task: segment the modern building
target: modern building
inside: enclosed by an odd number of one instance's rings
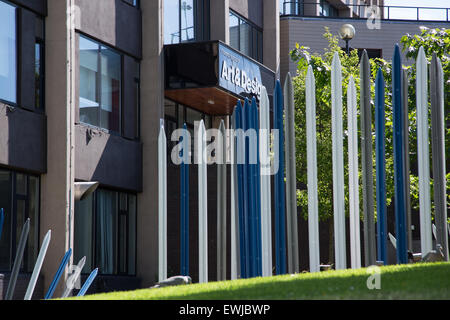
[[[192,130],[196,121],[203,119],[208,127],[217,127],[222,119],[229,125],[229,117],[237,100],[255,95],[255,91],[221,76],[219,70],[224,63],[246,71],[247,78],[272,89],[279,66],[279,7],[277,1],[240,0],[0,0],[0,207],[4,209],[6,218],[0,242],[0,299],[4,297],[15,258],[23,224],[29,217],[31,225],[14,298],[22,299],[44,236],[51,229],[51,240],[41,272],[34,298],[43,298],[66,251],[73,248],[70,264],[77,264],[81,257],[86,256],[82,279],[94,268],[99,267],[99,275],[90,292],[148,287],[158,280],[158,176],[157,139],[162,118],[170,140],[170,131],[184,123]],[[169,174],[169,228],[169,262],[178,263],[179,242],[176,227],[180,211],[176,209],[178,181],[177,167],[169,167]],[[78,182],[99,182],[98,188],[84,200],[76,200]],[[193,251],[195,240],[195,198],[191,207]],[[70,270],[66,270],[54,296],[61,294]],[[215,215],[214,199],[211,199],[210,216]],[[191,258],[192,270],[196,269],[196,259]],[[169,275],[180,273],[172,266]],[[210,179],[215,179],[214,169],[210,169]]]
[[[229,126],[231,113],[237,100],[258,95],[254,89],[263,84],[271,94],[276,79],[281,78],[289,71],[295,75],[295,65],[289,61],[288,51],[298,42],[319,50],[326,46],[321,36],[326,25],[335,33],[343,22],[355,24],[357,35],[351,42],[351,47],[381,50],[381,56],[389,58],[394,44],[402,34],[417,32],[420,21],[394,21],[383,16],[381,31],[366,30],[362,1],[358,2],[356,11],[341,0],[317,1],[308,6],[306,1],[223,0],[0,0],[0,208],[4,208],[6,218],[0,240],[0,299],[4,297],[15,258],[23,223],[30,218],[30,230],[14,298],[23,297],[44,236],[50,228],[52,235],[34,298],[43,298],[66,251],[72,247],[71,266],[86,256],[82,279],[94,268],[99,268],[99,275],[89,292],[97,292],[148,287],[158,281],[158,136],[161,124],[165,126],[170,152],[172,131],[185,123],[190,130],[194,130],[196,121],[203,120],[208,128],[217,127],[222,119]],[[179,274],[179,168],[168,162],[168,276]],[[216,280],[215,263],[216,169],[212,165],[208,169],[208,195],[209,279]],[[197,255],[198,246],[196,193],[192,192],[190,199],[190,264],[193,280],[197,279]],[[81,182],[99,182],[98,189],[78,201],[77,188]],[[54,296],[61,295],[69,272],[67,268]],[[191,191],[196,187],[196,167],[191,165]],[[237,68],[242,71],[236,79]]]

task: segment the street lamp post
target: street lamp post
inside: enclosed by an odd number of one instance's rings
[[[346,52],[348,56],[350,54],[349,41],[352,40],[355,35],[355,29],[353,25],[349,24],[343,24],[339,31],[339,34],[342,40],[344,40],[346,43]]]

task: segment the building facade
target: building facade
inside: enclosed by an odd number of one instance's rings
[[[192,130],[195,122],[203,119],[208,127],[217,127],[222,118],[228,126],[230,112],[237,100],[245,97],[239,92],[228,89],[210,79],[196,78],[195,70],[218,77],[214,64],[202,65],[194,51],[212,61],[221,59],[217,49],[244,60],[269,75],[265,82],[272,86],[279,67],[279,6],[277,1],[247,0],[99,0],[0,0],[0,207],[4,209],[6,218],[0,243],[1,299],[5,292],[17,250],[18,240],[24,223],[29,217],[31,225],[15,296],[21,300],[45,234],[51,228],[52,237],[41,272],[34,298],[42,298],[49,286],[63,256],[70,247],[74,250],[69,264],[77,264],[82,257],[86,256],[82,279],[94,268],[99,267],[99,275],[90,292],[131,289],[151,286],[158,280],[158,173],[157,142],[161,119],[169,132],[185,123]],[[98,188],[83,200],[77,200],[75,193],[78,182],[99,182]],[[169,252],[179,250],[175,228],[169,228]],[[177,190],[177,168],[169,168],[169,189]],[[61,293],[69,273],[67,268],[54,296]],[[168,212],[169,219],[178,220],[179,210],[174,208]],[[179,88],[170,87],[173,77],[184,80]],[[179,274],[173,267],[170,275]],[[212,198],[211,215],[215,212]],[[197,260],[192,259],[193,270]]]
[[[5,212],[5,221],[0,241],[0,300],[5,293],[14,261],[23,224],[29,218],[31,224],[15,297],[22,299],[44,236],[50,228],[52,236],[34,298],[43,298],[66,251],[73,248],[70,264],[75,264],[86,255],[82,279],[94,268],[99,268],[99,275],[89,293],[149,287],[158,280],[158,137],[160,127],[163,123],[168,137],[169,152],[173,143],[170,139],[171,132],[185,124],[192,132],[197,121],[204,120],[207,128],[217,128],[222,119],[229,128],[230,115],[237,100],[257,95],[255,91],[236,83],[229,78],[231,60],[244,67],[248,79],[267,87],[270,95],[275,79],[283,79],[287,72],[295,73],[296,68],[289,58],[289,52],[297,42],[319,52],[327,45],[322,36],[326,25],[335,35],[342,23],[353,23],[357,36],[350,42],[353,48],[378,50],[381,56],[389,60],[395,42],[406,33],[419,33],[419,25],[448,26],[448,22],[431,22],[392,20],[392,12],[382,11],[381,30],[371,30],[366,27],[368,2],[358,1],[352,5],[340,0],[289,1],[233,0],[0,0],[0,206]],[[179,274],[179,168],[168,162],[168,276]],[[208,169],[209,279],[216,280],[215,265],[216,168],[211,165]],[[194,192],[190,199],[190,262],[193,281],[197,279],[197,204]],[[98,182],[98,188],[81,201],[76,197],[77,184],[82,182]],[[61,295],[69,272],[67,268],[54,296]],[[196,166],[191,166],[191,190],[196,190]],[[300,234],[307,235],[306,226],[300,223]],[[369,4],[383,5],[381,1]]]
[[[279,4],[281,13],[280,24],[281,64],[280,68],[282,78],[287,72],[296,75],[296,64],[289,58],[289,51],[295,48],[296,43],[310,48],[310,52],[322,54],[328,45],[327,41],[323,36],[326,26],[334,36],[339,34],[339,30],[342,25],[348,23],[353,25],[356,32],[354,37],[349,43],[351,48],[360,50],[367,49],[370,58],[380,57],[388,60],[392,59],[395,44],[400,42],[401,37],[407,34],[421,34],[420,27],[424,26],[430,28],[449,27],[450,8],[429,8],[424,2],[423,7],[417,7],[397,6],[389,6],[382,0],[299,0],[289,1],[281,0]],[[413,62],[406,60],[403,53],[403,63],[408,64]],[[340,40],[341,47],[345,47],[345,42]],[[371,11],[373,7],[376,11]]]

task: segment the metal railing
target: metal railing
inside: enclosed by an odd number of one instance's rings
[[[310,2],[298,1],[283,1],[280,10],[280,16],[287,16],[320,17],[334,18],[367,19],[372,17],[373,12],[370,5],[364,4],[351,4],[333,5],[325,1]],[[419,7],[397,6],[389,6],[383,5],[379,7],[379,19],[384,20],[399,20],[422,21],[439,21],[450,22],[450,8],[436,7]]]

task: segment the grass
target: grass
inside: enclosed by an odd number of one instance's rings
[[[144,289],[133,291],[91,295],[76,299],[105,300],[165,300],[169,299],[184,300],[262,300],[335,299],[444,299],[450,299],[450,262],[426,263],[387,266],[381,267],[381,289],[369,290],[366,285],[369,274],[367,269],[327,271],[318,273],[305,273],[262,278],[242,279],[231,281],[214,282],[156,289]]]

